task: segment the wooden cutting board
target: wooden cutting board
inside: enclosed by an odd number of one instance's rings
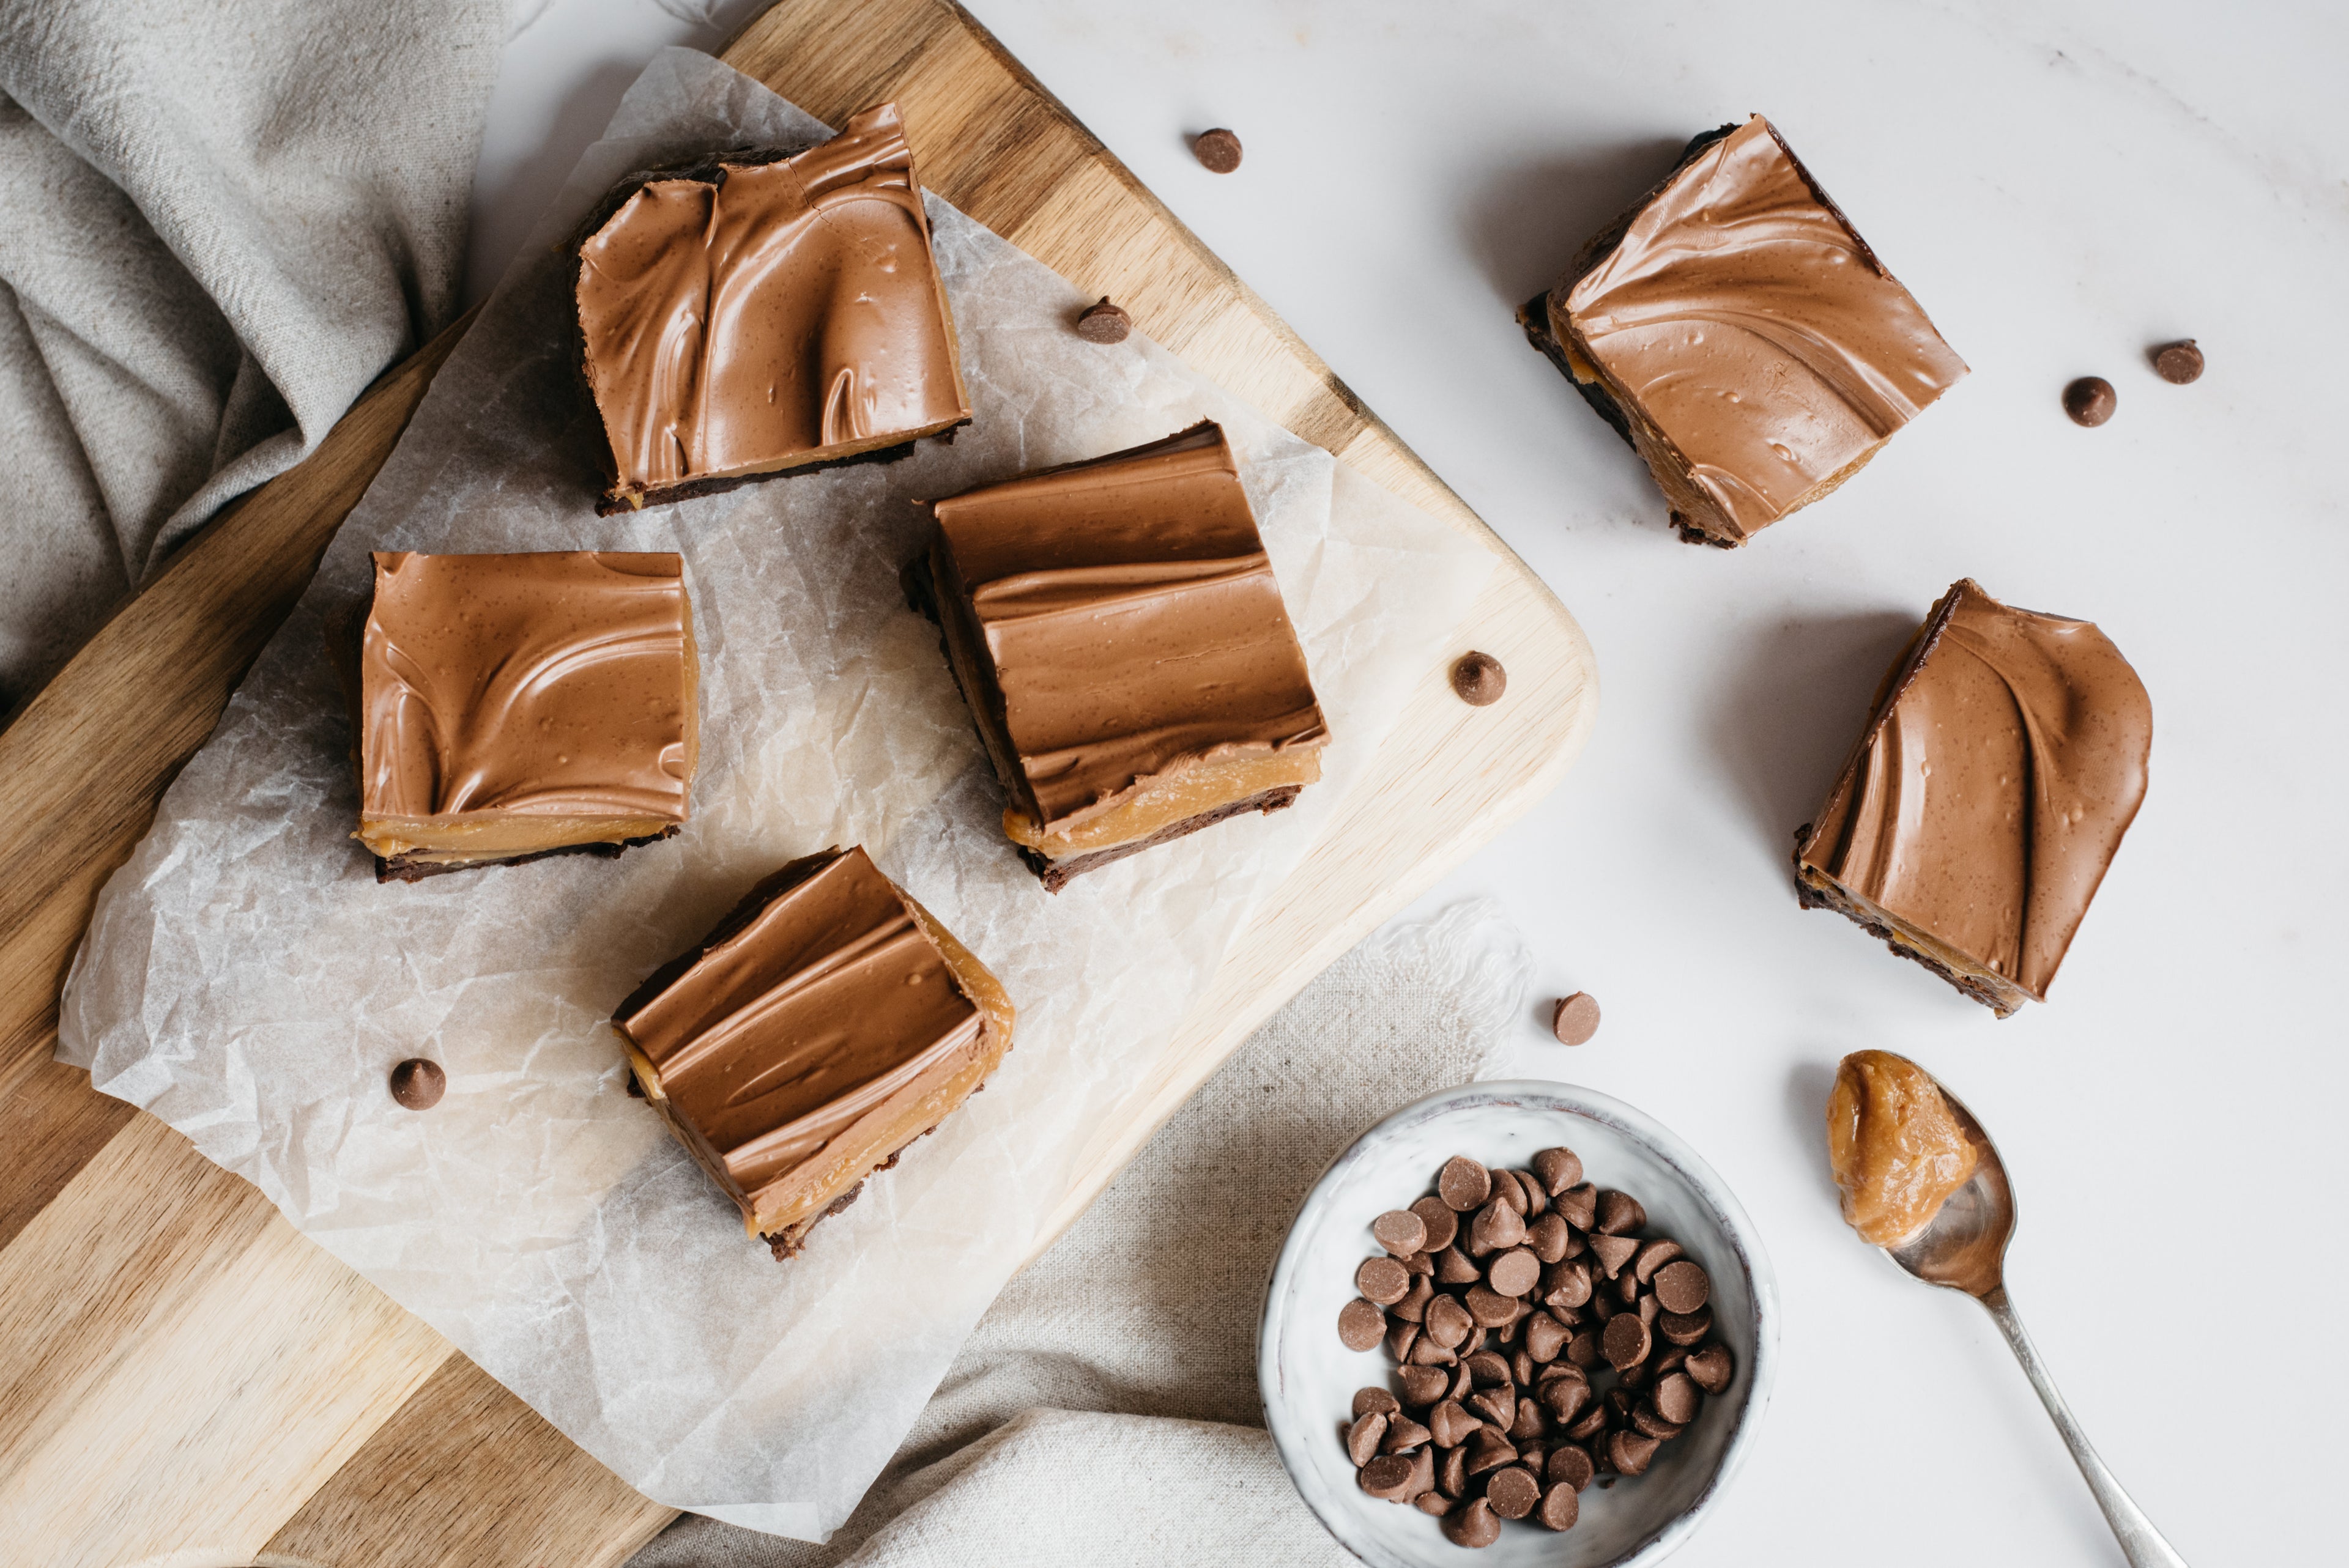
[[[624,1486],[423,1325],[294,1231],[251,1186],[211,1165],[160,1122],[91,1090],[85,1074],[53,1062],[58,994],[98,887],[143,835],[163,788],[211,731],[232,689],[308,581],[329,538],[372,478],[466,324],[460,323],[377,384],[309,459],[217,520],[0,731],[0,1544],[10,1564],[285,1564],[583,1568],[622,1561],[673,1515]],[[967,15],[945,0],[782,0],[726,50],[727,60],[829,122],[884,98],[902,105],[926,181],[950,201],[1087,290],[1118,298],[1147,333],[1236,395],[1490,549],[1501,565],[1448,654],[1482,647],[1506,662],[1508,694],[1485,710],[1459,704],[1432,663],[1372,767],[1235,947],[1211,993],[1100,1133],[1050,1231],[1056,1235],[1252,1029],[1331,960],[1552,789],[1581,748],[1598,702],[1588,642],[1557,599],[1296,335]]]

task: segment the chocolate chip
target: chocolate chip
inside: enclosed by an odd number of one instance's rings
[[[1104,345],[1121,343],[1130,335],[1132,325],[1129,314],[1104,296],[1097,304],[1085,309],[1077,318],[1074,327],[1077,335],[1087,341]]]
[[[1578,1520],[1578,1498],[1576,1487],[1554,1483],[1545,1493],[1533,1516],[1536,1522],[1553,1531],[1562,1532],[1572,1528]]]
[[[1381,1455],[1361,1467],[1357,1479],[1361,1490],[1373,1497],[1391,1501],[1404,1501],[1413,1476],[1413,1463],[1410,1459],[1398,1455]]]
[[[446,1086],[445,1073],[438,1063],[427,1058],[410,1058],[399,1062],[392,1070],[389,1080],[390,1092],[397,1102],[406,1109],[421,1111],[433,1108],[442,1099]]]
[[[1552,1025],[1554,1035],[1561,1044],[1571,1047],[1582,1045],[1594,1037],[1600,1021],[1599,1005],[1588,993],[1577,992],[1555,1003]]]
[[[1483,1276],[1475,1264],[1456,1247],[1447,1247],[1436,1253],[1434,1277],[1438,1284],[1452,1285],[1473,1284]]]
[[[1425,1334],[1437,1344],[1448,1348],[1455,1347],[1464,1341],[1475,1324],[1469,1309],[1451,1296],[1445,1295],[1432,1299],[1425,1312],[1423,1322]]]
[[[1516,1298],[1502,1295],[1480,1284],[1469,1287],[1465,1294],[1464,1304],[1469,1314],[1476,1324],[1486,1328],[1496,1328],[1512,1321],[1516,1311]]]
[[[1465,1156],[1454,1156],[1445,1163],[1438,1176],[1437,1190],[1439,1197],[1453,1211],[1463,1212],[1477,1209],[1485,1203],[1491,1194],[1491,1176],[1486,1167]]]
[[[1655,1384],[1651,1398],[1657,1413],[1666,1420],[1684,1426],[1694,1419],[1702,1402],[1702,1395],[1693,1378],[1684,1371],[1675,1371],[1662,1377]]]
[[[1413,1406],[1428,1406],[1442,1398],[1450,1382],[1450,1377],[1444,1368],[1428,1367],[1404,1366],[1398,1372],[1404,1399]]]
[[[1591,1391],[1588,1384],[1563,1377],[1538,1385],[1537,1394],[1541,1403],[1556,1421],[1563,1425],[1571,1425],[1589,1402]]]
[[[1361,1297],[1348,1302],[1340,1310],[1338,1322],[1340,1337],[1348,1349],[1365,1352],[1377,1346],[1387,1332],[1385,1316],[1377,1305]]]
[[[1432,1275],[1433,1268],[1433,1258],[1423,1251],[1400,1255],[1398,1259],[1409,1273],[1416,1276]]]
[[[1649,1405],[1643,1405],[1633,1411],[1631,1418],[1632,1428],[1643,1434],[1666,1441],[1679,1435],[1683,1429],[1682,1424],[1667,1421]]]
[[[1602,1288],[1596,1289],[1592,1299],[1588,1305],[1587,1311],[1591,1322],[1602,1327],[1619,1310],[1612,1295]]]
[[[1352,1399],[1352,1415],[1357,1418],[1373,1413],[1392,1416],[1400,1411],[1401,1404],[1391,1391],[1381,1387],[1367,1386],[1357,1391]]]
[[[1644,1208],[1628,1193],[1606,1189],[1598,1193],[1594,1221],[1590,1228],[1609,1235],[1628,1235],[1644,1227],[1646,1221]]]
[[[1635,1313],[1624,1313],[1609,1320],[1602,1336],[1601,1347],[1609,1362],[1619,1371],[1636,1366],[1645,1359],[1651,1346],[1651,1339],[1648,1326]]]
[[[1609,1423],[1609,1410],[1603,1401],[1595,1400],[1590,1402],[1578,1417],[1565,1427],[1565,1435],[1572,1440],[1587,1444],[1605,1432]]]
[[[1554,1198],[1579,1181],[1582,1174],[1582,1161],[1572,1150],[1562,1147],[1555,1147],[1537,1151],[1529,1161],[1530,1167],[1541,1180],[1547,1192]]]
[[[1346,1444],[1350,1458],[1359,1469],[1379,1454],[1381,1442],[1387,1431],[1389,1420],[1385,1414],[1373,1411],[1359,1416],[1348,1430]]]
[[[1409,1357],[1413,1364],[1427,1366],[1450,1366],[1458,1359],[1454,1350],[1428,1336],[1424,1332],[1415,1331],[1419,1335],[1410,1347]]]
[[[1713,1342],[1690,1353],[1684,1365],[1687,1376],[1706,1394],[1719,1394],[1728,1387],[1733,1376],[1733,1361],[1726,1346]]]
[[[1588,1231],[1592,1229],[1596,1215],[1598,1190],[1593,1183],[1582,1182],[1556,1195],[1555,1210],[1578,1230]]]
[[[1633,1237],[1604,1233],[1595,1233],[1590,1238],[1591,1252],[1609,1280],[1616,1278],[1637,1253],[1640,1243]]]
[[[1438,1253],[1453,1245],[1458,1232],[1458,1219],[1456,1213],[1438,1197],[1423,1197],[1410,1205],[1410,1212],[1421,1218],[1425,1229],[1425,1238],[1422,1244],[1424,1251],[1430,1253]]]
[[[1453,1369],[1448,1397],[1456,1402],[1464,1402],[1475,1387],[1474,1373],[1469,1363],[1475,1358],[1472,1354]]]
[[[1436,1482],[1434,1449],[1423,1444],[1412,1451],[1413,1475],[1404,1495],[1415,1501],[1422,1497],[1433,1494]]]
[[[1427,1277],[1417,1277],[1413,1280],[1411,1289],[1402,1299],[1392,1305],[1391,1311],[1392,1316],[1407,1323],[1423,1323],[1425,1309],[1433,1297],[1433,1288]]]
[[[1444,1495],[1440,1491],[1426,1491],[1413,1499],[1413,1505],[1421,1511],[1440,1517],[1449,1512],[1454,1505],[1452,1500]]]
[[[1382,1306],[1401,1302],[1412,1288],[1412,1276],[1400,1262],[1392,1257],[1375,1256],[1365,1259],[1358,1268],[1354,1279],[1361,1295]]]
[[[1465,1470],[1469,1476],[1476,1476],[1516,1461],[1518,1456],[1513,1445],[1488,1428],[1481,1428],[1466,1443]]]
[[[1639,1280],[1627,1263],[1610,1287],[1615,1301],[1624,1307],[1633,1306],[1642,1300]],[[1652,1325],[1652,1315],[1648,1319]]]
[[[1540,1501],[1540,1484],[1535,1473],[1521,1466],[1510,1466],[1495,1472],[1486,1484],[1485,1499],[1495,1513],[1505,1519],[1516,1520],[1526,1517]]]
[[[1656,1296],[1665,1310],[1682,1316],[1692,1315],[1703,1307],[1709,1296],[1709,1277],[1700,1264],[1689,1260],[1670,1263],[1656,1274],[1654,1281]]]
[[[1536,1378],[1537,1367],[1534,1357],[1521,1346],[1511,1359],[1510,1367],[1512,1377],[1521,1387],[1531,1387]]]
[[[2064,409],[2075,424],[2091,428],[2101,426],[2112,417],[2116,406],[2116,394],[2109,382],[2098,377],[2086,377],[2074,380],[2064,389],[2063,399]]]
[[[1545,1271],[1543,1302],[1553,1309],[1578,1309],[1589,1300],[1592,1291],[1592,1279],[1587,1261],[1572,1258]]]
[[[1496,1353],[1487,1351],[1475,1354],[1464,1359],[1463,1367],[1470,1376],[1473,1387],[1490,1387],[1508,1382],[1512,1374],[1507,1360]]]
[[[1512,1172],[1518,1186],[1526,1199],[1526,1206],[1524,1214],[1529,1224],[1545,1215],[1549,1206],[1549,1193],[1539,1178],[1530,1171],[1519,1170]]]
[[[1567,1443],[1553,1450],[1547,1458],[1546,1475],[1549,1484],[1577,1492],[1588,1486],[1595,1475],[1595,1468],[1588,1451],[1577,1444]]]
[[[1454,1511],[1440,1521],[1440,1528],[1447,1540],[1463,1548],[1480,1549],[1490,1545],[1499,1537],[1500,1522],[1485,1499],[1478,1498]]]
[[[1429,1413],[1427,1423],[1435,1443],[1444,1448],[1456,1448],[1483,1428],[1477,1419],[1468,1414],[1464,1408],[1455,1400],[1446,1399],[1433,1407]]]
[[[1373,1237],[1393,1256],[1403,1257],[1417,1253],[1428,1245],[1427,1225],[1420,1216],[1407,1210],[1396,1210],[1385,1212],[1373,1221],[1371,1228]]]
[[[1216,128],[1206,130],[1193,141],[1193,150],[1199,162],[1211,171],[1222,174],[1233,173],[1240,165],[1243,154],[1239,139],[1229,129]]]
[[[1650,1284],[1658,1269],[1683,1255],[1680,1244],[1667,1238],[1657,1238],[1642,1243],[1632,1263],[1631,1272],[1640,1285]]]
[[[1486,1253],[1514,1247],[1521,1243],[1526,1237],[1526,1225],[1521,1215],[1500,1198],[1496,1197],[1478,1211],[1470,1227],[1472,1253]]]
[[[1456,661],[1452,667],[1450,676],[1453,688],[1461,700],[1472,706],[1485,707],[1498,701],[1505,693],[1507,682],[1506,670],[1498,660],[1488,654],[1472,651]]]
[[[1613,1470],[1626,1476],[1639,1476],[1648,1468],[1661,1444],[1658,1439],[1636,1432],[1618,1431],[1609,1440],[1609,1459]]]
[[[1530,1398],[1519,1398],[1516,1402],[1511,1422],[1506,1429],[1507,1435],[1519,1448],[1521,1453],[1538,1460],[1537,1443],[1549,1430],[1549,1423],[1541,1407]]]
[[[1469,1409],[1504,1432],[1513,1424],[1517,1404],[1516,1390],[1512,1384],[1506,1382],[1493,1387],[1480,1389],[1472,1395],[1466,1406]]]
[[[1467,1491],[1468,1480],[1465,1469],[1465,1448],[1452,1446],[1436,1465],[1437,1489],[1446,1496],[1456,1500]]]
[[[1492,1290],[1503,1295],[1513,1297],[1522,1296],[1534,1288],[1540,1279],[1541,1261],[1533,1251],[1521,1246],[1500,1253],[1493,1259],[1486,1270],[1486,1279]]]
[[[1588,1369],[1599,1364],[1603,1359],[1599,1333],[1586,1329],[1576,1334],[1569,1339],[1565,1355],[1570,1364]]]
[[[1566,1258],[1571,1241],[1571,1233],[1567,1222],[1557,1213],[1546,1213],[1528,1226],[1526,1243],[1540,1264],[1555,1264]]]
[[[1523,1220],[1527,1214],[1527,1201],[1517,1174],[1512,1170],[1497,1168],[1490,1171],[1493,1183],[1492,1200],[1508,1207]]]
[[[1657,1331],[1668,1343],[1684,1346],[1695,1345],[1711,1330],[1712,1315],[1708,1308],[1689,1315],[1677,1315],[1667,1312],[1661,1315],[1656,1325]]]
[[[1406,1416],[1399,1415],[1389,1419],[1384,1438],[1380,1446],[1381,1451],[1391,1453],[1403,1452],[1419,1448],[1430,1442],[1431,1433],[1428,1428]]]
[[[1568,1331],[1553,1317],[1546,1313],[1535,1315],[1528,1323],[1526,1334],[1526,1352],[1532,1361],[1547,1364],[1556,1360],[1570,1337]]]
[[[2191,338],[2159,346],[2152,354],[2154,366],[2164,380],[2178,385],[2187,385],[2199,378],[2205,367],[2204,356]]]

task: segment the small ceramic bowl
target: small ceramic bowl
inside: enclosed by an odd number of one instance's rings
[[[1540,1080],[1464,1084],[1413,1104],[1372,1128],[1337,1158],[1303,1202],[1276,1264],[1258,1334],[1258,1375],[1268,1430],[1303,1498],[1340,1542],[1372,1568],[1595,1567],[1658,1562],[1691,1536],[1744,1460],[1765,1408],[1776,1367],[1776,1294],[1767,1260],[1750,1219],[1713,1171],[1672,1134],[1632,1108],[1590,1090]],[[1674,1238],[1710,1274],[1713,1333],[1734,1356],[1734,1382],[1706,1402],[1688,1431],[1663,1446],[1646,1474],[1583,1491],[1577,1527],[1555,1533],[1529,1522],[1506,1522],[1495,1545],[1472,1554],[1444,1540],[1435,1517],[1361,1492],[1340,1440],[1354,1391],[1367,1384],[1392,1387],[1393,1366],[1383,1346],[1358,1354],[1341,1344],[1336,1326],[1361,1259],[1380,1251],[1368,1228],[1377,1215],[1424,1195],[1445,1159],[1464,1153],[1492,1166],[1524,1167],[1537,1150],[1568,1146],[1584,1161],[1585,1180],[1630,1192],[1646,1207],[1650,1233]]]

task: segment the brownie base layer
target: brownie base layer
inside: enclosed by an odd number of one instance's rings
[[[927,432],[896,444],[840,457],[820,459],[753,474],[697,479],[631,492],[607,491],[595,506],[598,515],[617,515],[702,496],[721,493],[753,483],[858,465],[893,463],[913,455],[919,441],[933,438],[949,446],[959,430],[972,422],[967,418],[938,431]]]
[[[1290,806],[1301,792],[1302,785],[1285,785],[1221,805],[1170,825],[1144,837],[1118,845],[1054,861],[1038,851],[1021,845],[1019,853],[1049,892],[1056,893],[1079,875],[1250,811],[1270,813]]]
[[[1893,954],[1918,963],[1970,998],[1992,1009],[2001,1019],[2012,1016],[2030,997],[1996,975],[1957,969],[1918,945],[1904,931],[1857,905],[1837,883],[1801,865],[1799,847],[1796,852],[1795,890],[1800,906],[1807,910],[1821,909],[1842,914],[1870,935],[1881,940]],[[1807,824],[1798,832],[1798,842],[1810,834]]]
[[[676,836],[679,829],[674,825],[660,833],[629,839],[619,842],[596,842],[565,846],[506,858],[453,862],[430,862],[415,859],[416,851],[392,858],[374,857],[377,882],[415,882],[435,876],[491,867],[518,865],[562,855],[583,854],[616,860],[626,849],[651,844]]]

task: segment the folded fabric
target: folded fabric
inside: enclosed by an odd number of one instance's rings
[[[222,504],[299,461],[373,378],[452,319],[459,306],[471,182],[508,18],[503,0],[189,0],[160,7],[85,0],[0,0],[0,447],[11,456],[11,498],[0,530],[0,712],[25,696]]]
[[[1255,1334],[1271,1264],[1297,1208],[1333,1156],[1380,1118],[1426,1093],[1504,1068],[1503,1043],[1521,1015],[1527,964],[1519,938],[1491,905],[1478,902],[1386,931],[1347,954],[1249,1039],[1046,1254],[1013,1279],[983,1318],[892,1464],[831,1542],[815,1547],[688,1515],[633,1558],[628,1568],[1032,1568],[1142,1560],[1156,1564],[1352,1563],[1300,1501],[1264,1430],[1255,1373]]]

